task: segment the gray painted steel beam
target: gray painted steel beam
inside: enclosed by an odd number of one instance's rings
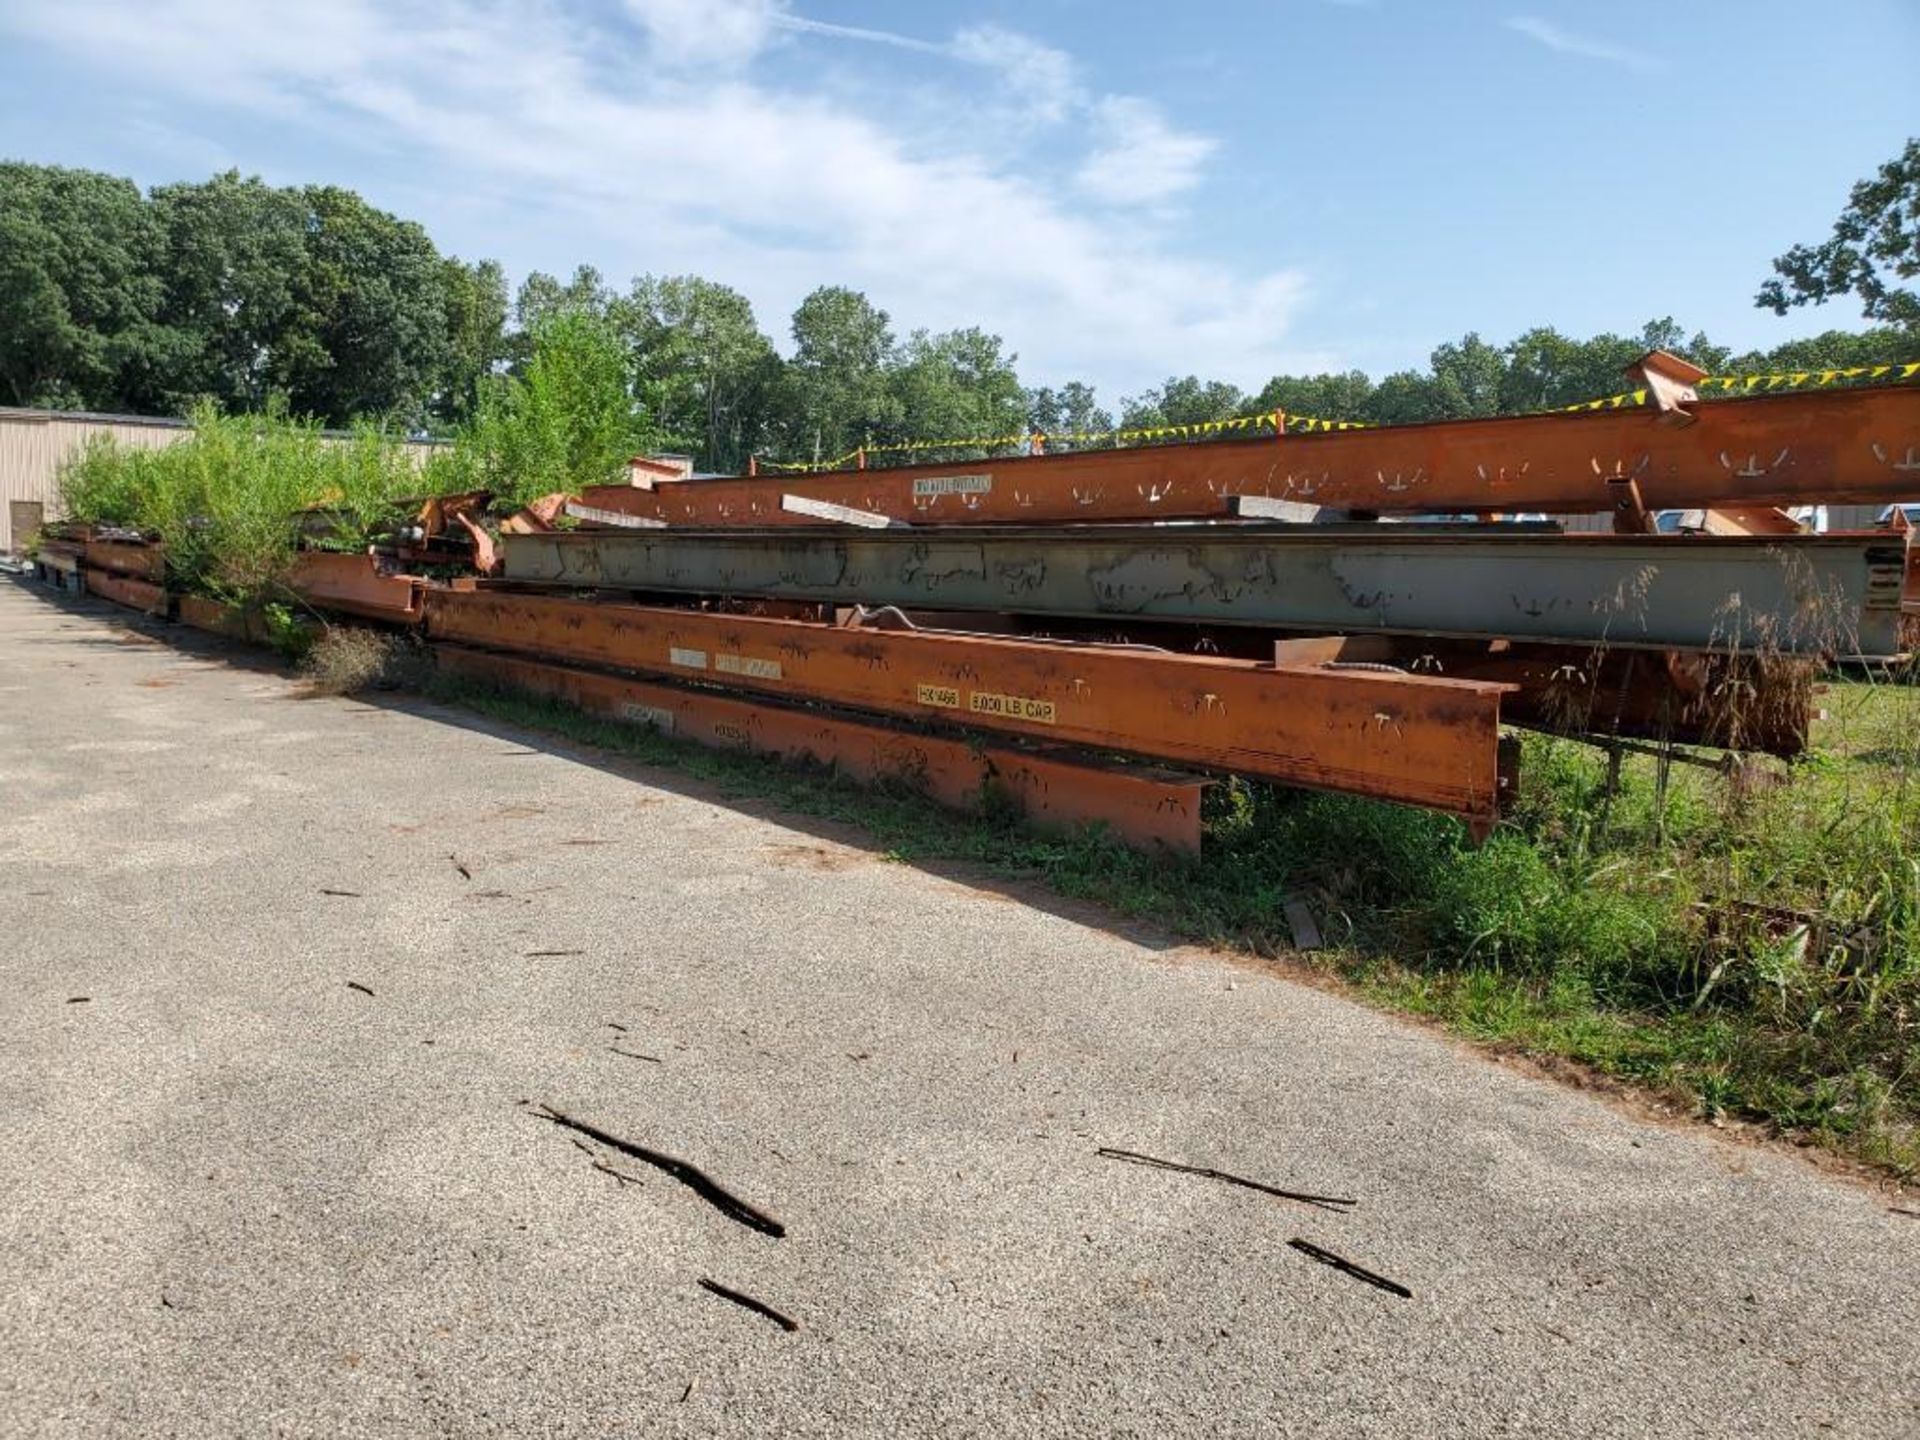
[[[590,588],[1087,617],[1148,618],[1323,631],[1505,637],[1634,647],[1881,656],[1897,653],[1904,552],[1898,540],[1847,536],[1769,537],[1558,535],[1338,527],[1279,530],[1261,527],[1168,525],[878,531],[739,530],[508,535],[501,538],[507,581]]]

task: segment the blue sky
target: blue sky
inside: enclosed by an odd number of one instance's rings
[[[980,324],[1003,335],[1030,383],[1090,379],[1110,403],[1178,372],[1258,386],[1276,370],[1407,367],[1471,328],[1499,342],[1536,323],[1583,335],[1668,315],[1739,348],[1860,321],[1850,306],[1772,317],[1751,305],[1772,255],[1826,233],[1852,185],[1920,131],[1920,3],[1910,0],[1650,6],[1341,0],[1171,4],[1044,0],[892,5],[788,0],[0,0],[0,156],[100,168],[153,184],[236,167],[278,183],[337,182],[426,225],[444,251],[501,259],[512,276],[591,263],[620,285],[637,272],[697,272],[745,291],[779,343],[796,300],[821,282],[861,287],[905,329]]]

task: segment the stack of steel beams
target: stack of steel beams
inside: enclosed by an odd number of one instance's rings
[[[408,555],[304,554],[290,584],[313,607],[420,630],[454,673],[540,692],[700,740],[819,759],[867,777],[909,773],[950,803],[992,780],[1043,820],[1103,818],[1131,840],[1197,846],[1198,776],[1235,774],[1452,812],[1483,834],[1516,783],[1502,721],[1619,741],[1624,737],[1793,754],[1805,745],[1819,667],[1840,660],[1892,661],[1911,648],[1920,614],[1920,558],[1906,529],[1809,535],[1775,506],[1903,501],[1920,488],[1920,387],[1899,385],[1699,403],[1684,364],[1656,353],[1640,363],[1647,404],[1600,411],[818,474],[662,481],[556,496],[484,534],[460,497],[482,577],[448,583],[396,572]],[[150,610],[165,603],[154,553],[90,540],[78,560],[90,588]],[[1616,534],[1566,534],[1548,516],[1610,511]],[[1661,533],[1656,508],[1684,508],[1686,533]]]

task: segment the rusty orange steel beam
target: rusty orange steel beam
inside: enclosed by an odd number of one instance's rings
[[[1920,384],[1698,402],[1688,414],[1639,409],[1468,420],[1274,437],[1259,441],[1209,442],[831,473],[660,483],[651,488],[591,487],[582,498],[593,507],[680,526],[819,525],[817,516],[782,509],[789,494],[912,523],[1018,523],[1227,517],[1235,495],[1282,499],[1338,509],[1391,513],[1498,511],[1592,513],[1615,507],[1608,481],[1633,481],[1648,509],[1893,501],[1920,493]]]
[[[303,551],[297,556],[288,580],[289,586],[313,607],[408,626],[420,620],[423,581],[416,577],[383,572],[370,554],[315,551]]]
[[[89,567],[128,576],[158,584],[165,580],[164,551],[161,546],[106,540],[90,539],[84,542],[84,560]]]
[[[1274,666],[1251,661],[944,632],[849,629],[797,621],[623,605],[484,589],[427,591],[428,637],[567,662],[600,665],[1131,754],[1208,769],[1400,801],[1461,815],[1483,831],[1496,817],[1503,792],[1498,750],[1501,684]]]
[[[183,593],[176,597],[175,617],[178,622],[207,632],[255,644],[268,644],[272,641],[264,616],[257,611],[251,611],[192,593]]]
[[[441,643],[434,647],[435,664],[445,674],[556,698],[594,714],[659,730],[703,745],[826,764],[861,783],[905,780],[939,803],[964,812],[979,809],[991,784],[1039,828],[1062,830],[1100,821],[1130,845],[1194,854],[1200,850],[1202,778],[1165,771],[1091,763],[1068,755],[975,744],[965,740],[908,732],[880,723],[580,669]]]
[[[87,592],[150,615],[163,616],[168,613],[169,595],[163,587],[148,580],[88,567],[83,572]]]

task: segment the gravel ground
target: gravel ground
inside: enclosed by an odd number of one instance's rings
[[[1920,1433],[1920,1221],[1786,1153],[1656,1125],[1285,977],[981,880],[890,863],[816,823],[756,813],[681,778],[424,703],[302,698],[286,679],[203,639],[156,644],[113,613],[0,579],[0,1435],[76,1435],[1767,1435]],[[541,1101],[692,1162],[786,1222],[784,1239],[747,1229],[659,1170],[574,1142],[526,1104]],[[1359,1201],[1347,1214],[1096,1156],[1109,1144]],[[800,1320],[794,1334],[698,1288],[703,1276],[749,1292]],[[1304,1257],[1301,1237],[1409,1287],[1407,1300]]]

